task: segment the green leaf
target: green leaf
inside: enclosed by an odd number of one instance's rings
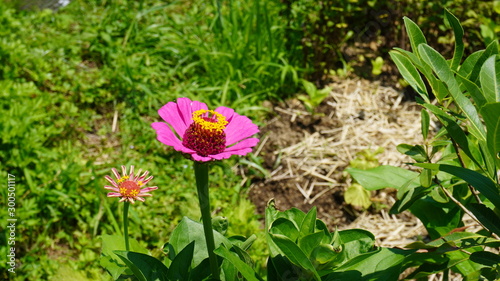
[[[454,53],[450,67],[455,72],[458,68],[464,52],[464,46],[463,39],[464,31],[458,19],[446,9],[445,10],[445,14],[446,18],[451,26],[453,30],[455,39],[455,46]]]
[[[186,217],[184,217],[174,230],[171,235],[169,243],[173,248],[176,254],[178,253],[192,242],[195,241],[195,245],[193,261],[193,267],[195,267],[205,259],[208,257],[208,251],[206,247],[205,237],[203,227],[204,226],[200,223],[192,220]],[[232,246],[229,240],[217,231],[213,231],[215,243],[216,248],[221,244],[223,244],[227,247]]]
[[[487,130],[487,145],[490,153],[492,157],[496,160],[497,166],[500,166],[500,103],[498,102],[496,103],[486,104],[481,110],[481,114],[483,117]]]
[[[400,53],[392,50],[389,54],[396,65],[399,71],[403,77],[409,84],[426,102],[430,102],[428,94],[424,83],[419,73],[416,68],[412,63],[407,57]]]
[[[428,161],[427,153],[422,145],[421,145],[420,145],[399,144],[396,148],[401,153],[405,154],[409,156],[417,162],[424,162]]]
[[[489,57],[481,67],[480,76],[479,75],[481,85],[487,102],[500,102],[500,55],[494,55]]]
[[[222,257],[234,266],[241,274],[246,280],[251,281],[258,281],[262,280],[252,268],[247,264],[239,259],[236,255],[236,254],[231,253],[228,249],[223,246],[219,246],[214,252],[218,255]]]
[[[425,188],[427,188],[431,186],[432,182],[432,171],[427,169],[424,169],[421,173],[419,177],[421,186]]]
[[[469,79],[469,80],[477,84],[477,80],[480,74],[480,71],[485,61],[491,56],[499,53],[499,49],[498,40],[493,40],[482,53],[480,50],[480,55],[474,63],[473,67],[469,74],[465,77]],[[469,62],[473,64],[473,61]]]
[[[471,151],[469,147],[469,142],[467,137],[465,133],[461,127],[444,112],[436,106],[431,104],[425,104],[424,107],[425,107],[435,114],[435,115],[445,127],[448,134],[458,145],[469,158],[474,161],[474,162],[478,167],[482,167],[481,165]]]
[[[475,171],[460,167],[442,164],[415,163],[414,165],[419,167],[436,170],[442,171],[453,175],[457,177],[462,179],[471,185],[483,194],[495,207],[500,208],[500,195],[498,189],[496,185],[492,180],[485,176]]]
[[[316,207],[313,207],[306,215],[303,220],[300,229],[300,235],[298,236],[302,237],[304,236],[315,232],[316,221],[317,213]]]
[[[344,194],[344,199],[347,204],[350,204],[357,207],[362,207],[360,208],[366,209],[370,207],[372,203],[371,200],[371,193],[360,185],[361,184],[353,183],[352,185],[348,187]]]
[[[334,271],[323,278],[323,281],[338,281],[367,280],[398,280],[405,257],[414,251],[384,248],[380,248],[379,250],[361,255],[357,256],[341,266]]]
[[[289,238],[293,241],[296,241],[299,236],[300,232],[299,231],[296,227],[294,223],[292,223],[289,219],[283,218],[277,218],[273,223],[269,231],[270,233],[275,234],[280,234],[285,236]]]
[[[170,266],[167,277],[169,281],[181,281],[188,280],[189,274],[189,270],[192,262],[193,256],[194,251],[195,241],[193,241],[190,243],[176,255]]]
[[[317,231],[319,232],[309,234],[304,236],[299,239],[298,244],[298,245],[303,252],[304,252],[306,256],[310,256],[310,255],[314,248],[315,248],[320,245],[322,241],[326,235],[323,231]]]
[[[120,258],[113,251],[120,250],[125,250],[125,244],[123,236],[119,235],[101,235],[102,243],[102,254],[104,255],[101,259],[100,264],[111,274],[114,279],[118,279],[120,275],[124,273],[127,268]],[[135,239],[129,238],[130,249],[134,251],[146,254],[148,253],[147,249],[143,248]]]
[[[309,271],[313,274],[316,281],[320,281],[321,279],[316,270],[308,258],[302,250],[291,240],[287,237],[282,235],[277,235],[269,234],[274,242],[291,262],[296,265],[301,267]]]
[[[458,81],[460,81],[465,87],[470,96],[472,97],[475,102],[477,106],[477,108],[480,108],[487,102],[482,91],[479,87],[478,85],[457,73],[456,76]]]
[[[487,207],[483,204],[473,203],[469,203],[471,204],[467,204],[466,208],[470,210],[483,225],[489,230],[498,235],[500,235],[500,219],[496,213],[494,211]]]
[[[141,281],[167,281],[168,268],[165,265],[155,258],[145,254],[127,251],[114,251],[115,254],[119,256],[132,271],[137,278]]]
[[[420,44],[419,49],[423,60],[432,67],[433,70],[437,75],[448,87],[449,92],[462,112],[470,120],[470,132],[480,140],[486,140],[486,134],[476,109],[472,103],[460,90],[459,85],[448,65],[445,59],[435,50],[425,44]]]
[[[470,255],[470,260],[476,263],[492,267],[493,266],[500,264],[500,255],[491,252],[485,251],[477,251],[479,252],[475,252]]]
[[[428,188],[427,188],[420,186],[419,187],[413,188],[402,188],[399,192],[398,190],[398,198],[401,198],[391,207],[390,212],[390,214],[397,214],[402,212],[406,210],[412,206],[414,202],[428,194],[429,192]],[[401,194],[403,195],[400,195],[400,191],[403,191],[401,190],[406,190]]]
[[[419,53],[418,46],[423,43],[427,43],[426,39],[423,33],[417,24],[415,23],[410,19],[406,17],[403,18],[407,33],[410,40],[411,47],[414,53],[416,53],[418,57],[420,57]]]
[[[430,117],[428,112],[424,109],[422,109],[421,112],[421,130],[424,141],[425,140],[427,139],[429,130],[430,122]]]
[[[393,188],[398,189],[405,184],[410,180],[411,180],[410,186],[415,187],[419,185],[417,178],[419,174],[402,168],[391,166],[383,165],[369,170],[364,170],[353,168],[347,168],[346,171],[359,183],[368,190],[376,190],[386,188]]]

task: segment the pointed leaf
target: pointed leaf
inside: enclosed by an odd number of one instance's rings
[[[462,179],[471,185],[483,194],[495,207],[500,208],[500,195],[498,189],[496,185],[492,180],[481,174],[475,171],[474,171],[460,167],[442,164],[415,163],[414,165],[419,167],[436,170],[442,171],[453,175],[457,177]]]
[[[316,221],[317,213],[316,207],[313,207],[306,215],[303,220],[300,229],[300,235],[298,236],[302,237],[304,236],[315,232]]]
[[[386,188],[393,188],[398,189],[406,183],[407,183],[409,179],[416,179],[409,184],[414,187],[418,186],[418,173],[413,172],[402,168],[391,166],[382,165],[376,168],[365,170],[353,168],[347,168],[346,171],[359,183],[368,190],[376,190]]]
[[[272,239],[285,255],[292,263],[305,269],[313,273],[315,281],[320,281],[321,279],[311,262],[302,250],[292,241],[288,237],[281,235],[276,235],[270,234]]]
[[[466,206],[476,217],[487,229],[497,234],[498,235],[500,235],[500,219],[496,213],[492,210],[485,206],[484,204],[471,203]]]
[[[458,19],[446,9],[445,10],[445,15],[447,19],[453,30],[455,39],[455,45],[454,54],[451,63],[450,68],[455,72],[458,68],[464,52],[464,46],[463,39],[464,31]]]
[[[127,251],[114,251],[115,254],[124,261],[126,265],[130,268],[136,277],[141,281],[167,281],[168,270],[166,266],[154,257],[145,254]]]
[[[421,128],[423,139],[426,140],[428,136],[429,129],[430,123],[430,117],[428,112],[424,109],[422,109],[421,112]]]
[[[407,33],[410,40],[412,51],[420,57],[419,54],[418,46],[423,43],[427,43],[426,39],[423,33],[416,23],[415,23],[410,19],[406,17],[403,18]]]
[[[481,68],[480,75],[480,82],[487,102],[500,102],[500,55],[493,55],[487,59]]]
[[[415,67],[407,57],[395,51],[391,51],[389,54],[403,77],[417,93],[421,96],[424,101],[429,102],[429,97],[424,83],[419,73]]]
[[[235,267],[247,281],[260,281],[262,280],[252,268],[247,264],[239,259],[236,255],[232,253],[227,249],[223,246],[218,247],[214,252],[225,259]]]
[[[171,281],[184,280],[188,280],[189,274],[189,270],[192,262],[195,243],[195,241],[190,242],[184,249],[182,249],[180,253],[178,253],[170,265],[168,273],[168,280]]]
[[[498,103],[487,104],[480,110],[487,128],[487,143],[489,151],[492,157],[496,160],[497,166],[500,166],[500,103],[496,102]]]
[[[473,99],[475,102],[477,106],[477,108],[482,108],[483,105],[487,102],[482,90],[480,89],[478,85],[457,73],[456,76],[458,81],[464,85],[466,90]]]

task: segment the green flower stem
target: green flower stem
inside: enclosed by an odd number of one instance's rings
[[[126,251],[129,251],[130,246],[129,248],[128,225],[128,214],[129,206],[130,202],[126,201],[124,206],[123,213],[123,217],[124,235],[125,245]]]
[[[207,247],[212,277],[218,280],[220,279],[219,269],[216,256],[214,252],[215,246],[213,231],[212,226],[210,206],[208,184],[208,169],[209,167],[207,163],[201,163],[194,161],[194,168],[197,186],[197,189],[201,212],[204,231]]]

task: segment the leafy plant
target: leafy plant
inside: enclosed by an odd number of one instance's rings
[[[445,16],[454,34],[455,42],[453,57],[448,60],[426,43],[426,38],[416,23],[405,17],[404,22],[411,42],[412,52],[396,48],[390,54],[404,78],[420,96],[419,103],[423,106],[421,129],[425,143],[416,145],[404,144],[398,146],[399,151],[411,157],[415,162],[413,166],[421,168],[420,172],[411,172],[400,168],[384,166],[365,171],[356,169],[349,170],[352,176],[368,190],[390,187],[398,189],[398,201],[391,209],[391,213],[399,213],[408,209],[422,221],[433,241],[428,243],[420,242],[409,245],[410,248],[423,250],[441,255],[444,260],[424,261],[409,278],[420,278],[434,272],[452,270],[468,278],[493,280],[499,276],[496,260],[485,247],[500,247],[498,223],[500,219],[497,213],[500,204],[500,195],[497,171],[500,163],[499,152],[500,131],[497,126],[500,119],[500,64],[498,41],[492,41],[485,50],[478,51],[462,60],[464,52],[463,29],[458,19],[445,9]],[[465,232],[470,225],[464,226],[462,219],[467,213],[482,229],[476,233]],[[440,124],[440,129],[434,133],[429,129],[431,116]],[[431,102],[431,92],[436,98],[436,103]]]

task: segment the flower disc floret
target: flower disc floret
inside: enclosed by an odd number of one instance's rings
[[[142,187],[153,179],[153,175],[148,177],[149,171],[145,171],[141,176],[141,169],[134,175],[134,166],[130,166],[130,172],[127,174],[126,167],[122,165],[122,175],[114,168],[112,168],[113,175],[115,176],[116,180],[109,176],[105,176],[105,179],[113,186],[104,186],[105,189],[112,191],[113,192],[108,193],[106,197],[121,197],[120,202],[127,201],[134,204],[136,199],[143,202],[146,200],[142,197],[150,197],[153,195],[147,192],[149,192],[157,189],[158,187],[155,186],[151,187]]]

